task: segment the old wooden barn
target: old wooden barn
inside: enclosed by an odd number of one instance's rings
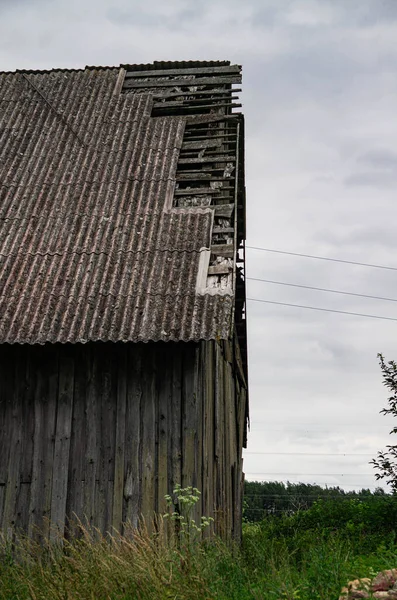
[[[202,491],[200,513],[215,517],[217,531],[239,538],[242,500],[242,457],[248,413],[244,262],[245,216],[243,121],[236,102],[242,68],[226,62],[172,62],[76,70],[22,71],[0,74],[0,529],[8,535],[17,528],[33,534],[37,527],[48,534],[50,523],[62,533],[74,514],[105,532],[114,527],[122,531],[123,523],[164,510],[164,496],[177,483],[196,486]]]

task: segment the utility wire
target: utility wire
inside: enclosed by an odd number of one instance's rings
[[[274,253],[302,257],[320,260],[336,262],[367,267],[388,270],[397,271],[397,267],[393,267],[389,266],[358,262],[354,261],[333,258],[306,254],[279,250],[260,247],[250,246],[246,245],[245,248],[255,250]]]
[[[277,472],[258,472],[256,473],[246,473],[246,475],[282,475],[298,477],[301,476],[339,476],[343,477],[348,476],[373,476],[375,473],[299,473]]]
[[[296,456],[294,455],[305,456],[372,456],[372,453],[323,453],[301,452],[263,452],[245,451],[243,455],[289,455]]]
[[[397,321],[397,318],[368,314],[352,312],[344,311],[333,309],[322,308],[303,305],[266,300],[254,298],[247,298],[247,301],[258,302],[284,306],[300,308],[333,313],[343,314],[362,317],[393,321]]]
[[[353,483],[342,482],[344,483],[326,482],[316,482],[308,484],[307,482],[293,482],[289,481],[289,483],[303,483],[306,485],[319,485],[324,486],[322,485],[333,487],[353,487],[363,489],[377,489],[381,486],[378,485]],[[275,482],[262,479],[262,480],[258,482],[271,483],[280,483],[280,481]],[[245,473],[246,476],[252,475],[256,475],[255,473],[253,474]],[[249,481],[252,483],[259,480],[258,479]]]
[[[267,283],[270,284],[280,285],[312,290],[321,291],[325,292],[359,297],[380,300],[393,302],[397,302],[397,299],[376,296],[350,292],[318,287],[304,285],[277,281],[258,278],[248,277],[246,279],[248,280]]]

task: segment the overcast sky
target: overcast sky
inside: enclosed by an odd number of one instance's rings
[[[230,60],[243,66],[243,108],[246,118],[246,171],[248,218],[248,245],[397,267],[396,204],[397,176],[397,0],[150,0],[0,0],[0,70],[33,69],[149,62],[156,60]],[[387,398],[377,361],[378,351],[397,360],[397,322],[322,312],[255,302],[248,302],[251,429],[245,460],[246,479],[283,480],[338,484],[348,489],[375,486],[372,467],[367,462],[389,442],[390,421],[378,414]],[[397,299],[397,272],[247,250],[249,277],[328,288]],[[397,318],[397,303],[359,298],[248,281],[248,297]]]

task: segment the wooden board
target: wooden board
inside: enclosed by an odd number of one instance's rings
[[[205,77],[189,77],[182,79],[177,79],[169,80],[165,79],[154,81],[140,81],[130,78],[126,78],[124,84],[124,89],[154,88],[173,87],[184,87],[206,85],[220,85],[241,84],[243,78],[239,75],[233,75],[235,76]]]
[[[231,65],[229,66],[200,67],[165,69],[158,69],[139,71],[127,70],[126,74],[126,78],[147,77],[176,76],[181,75],[195,75],[199,74],[203,75],[210,74],[239,74],[242,68],[238,65]]]

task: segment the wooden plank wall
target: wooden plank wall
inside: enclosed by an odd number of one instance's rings
[[[238,376],[231,342],[186,343],[163,343],[133,344],[91,343],[84,345],[0,346],[0,529],[10,536],[16,527],[34,536],[39,530],[53,538],[64,532],[74,515],[105,532],[114,529],[122,531],[122,522],[129,521],[136,525],[141,514],[149,518],[165,509],[164,495],[171,492],[176,483],[195,486],[203,492],[196,518],[204,515],[216,517],[216,529],[224,538],[239,537],[241,531],[242,449],[245,412],[245,388]]]

